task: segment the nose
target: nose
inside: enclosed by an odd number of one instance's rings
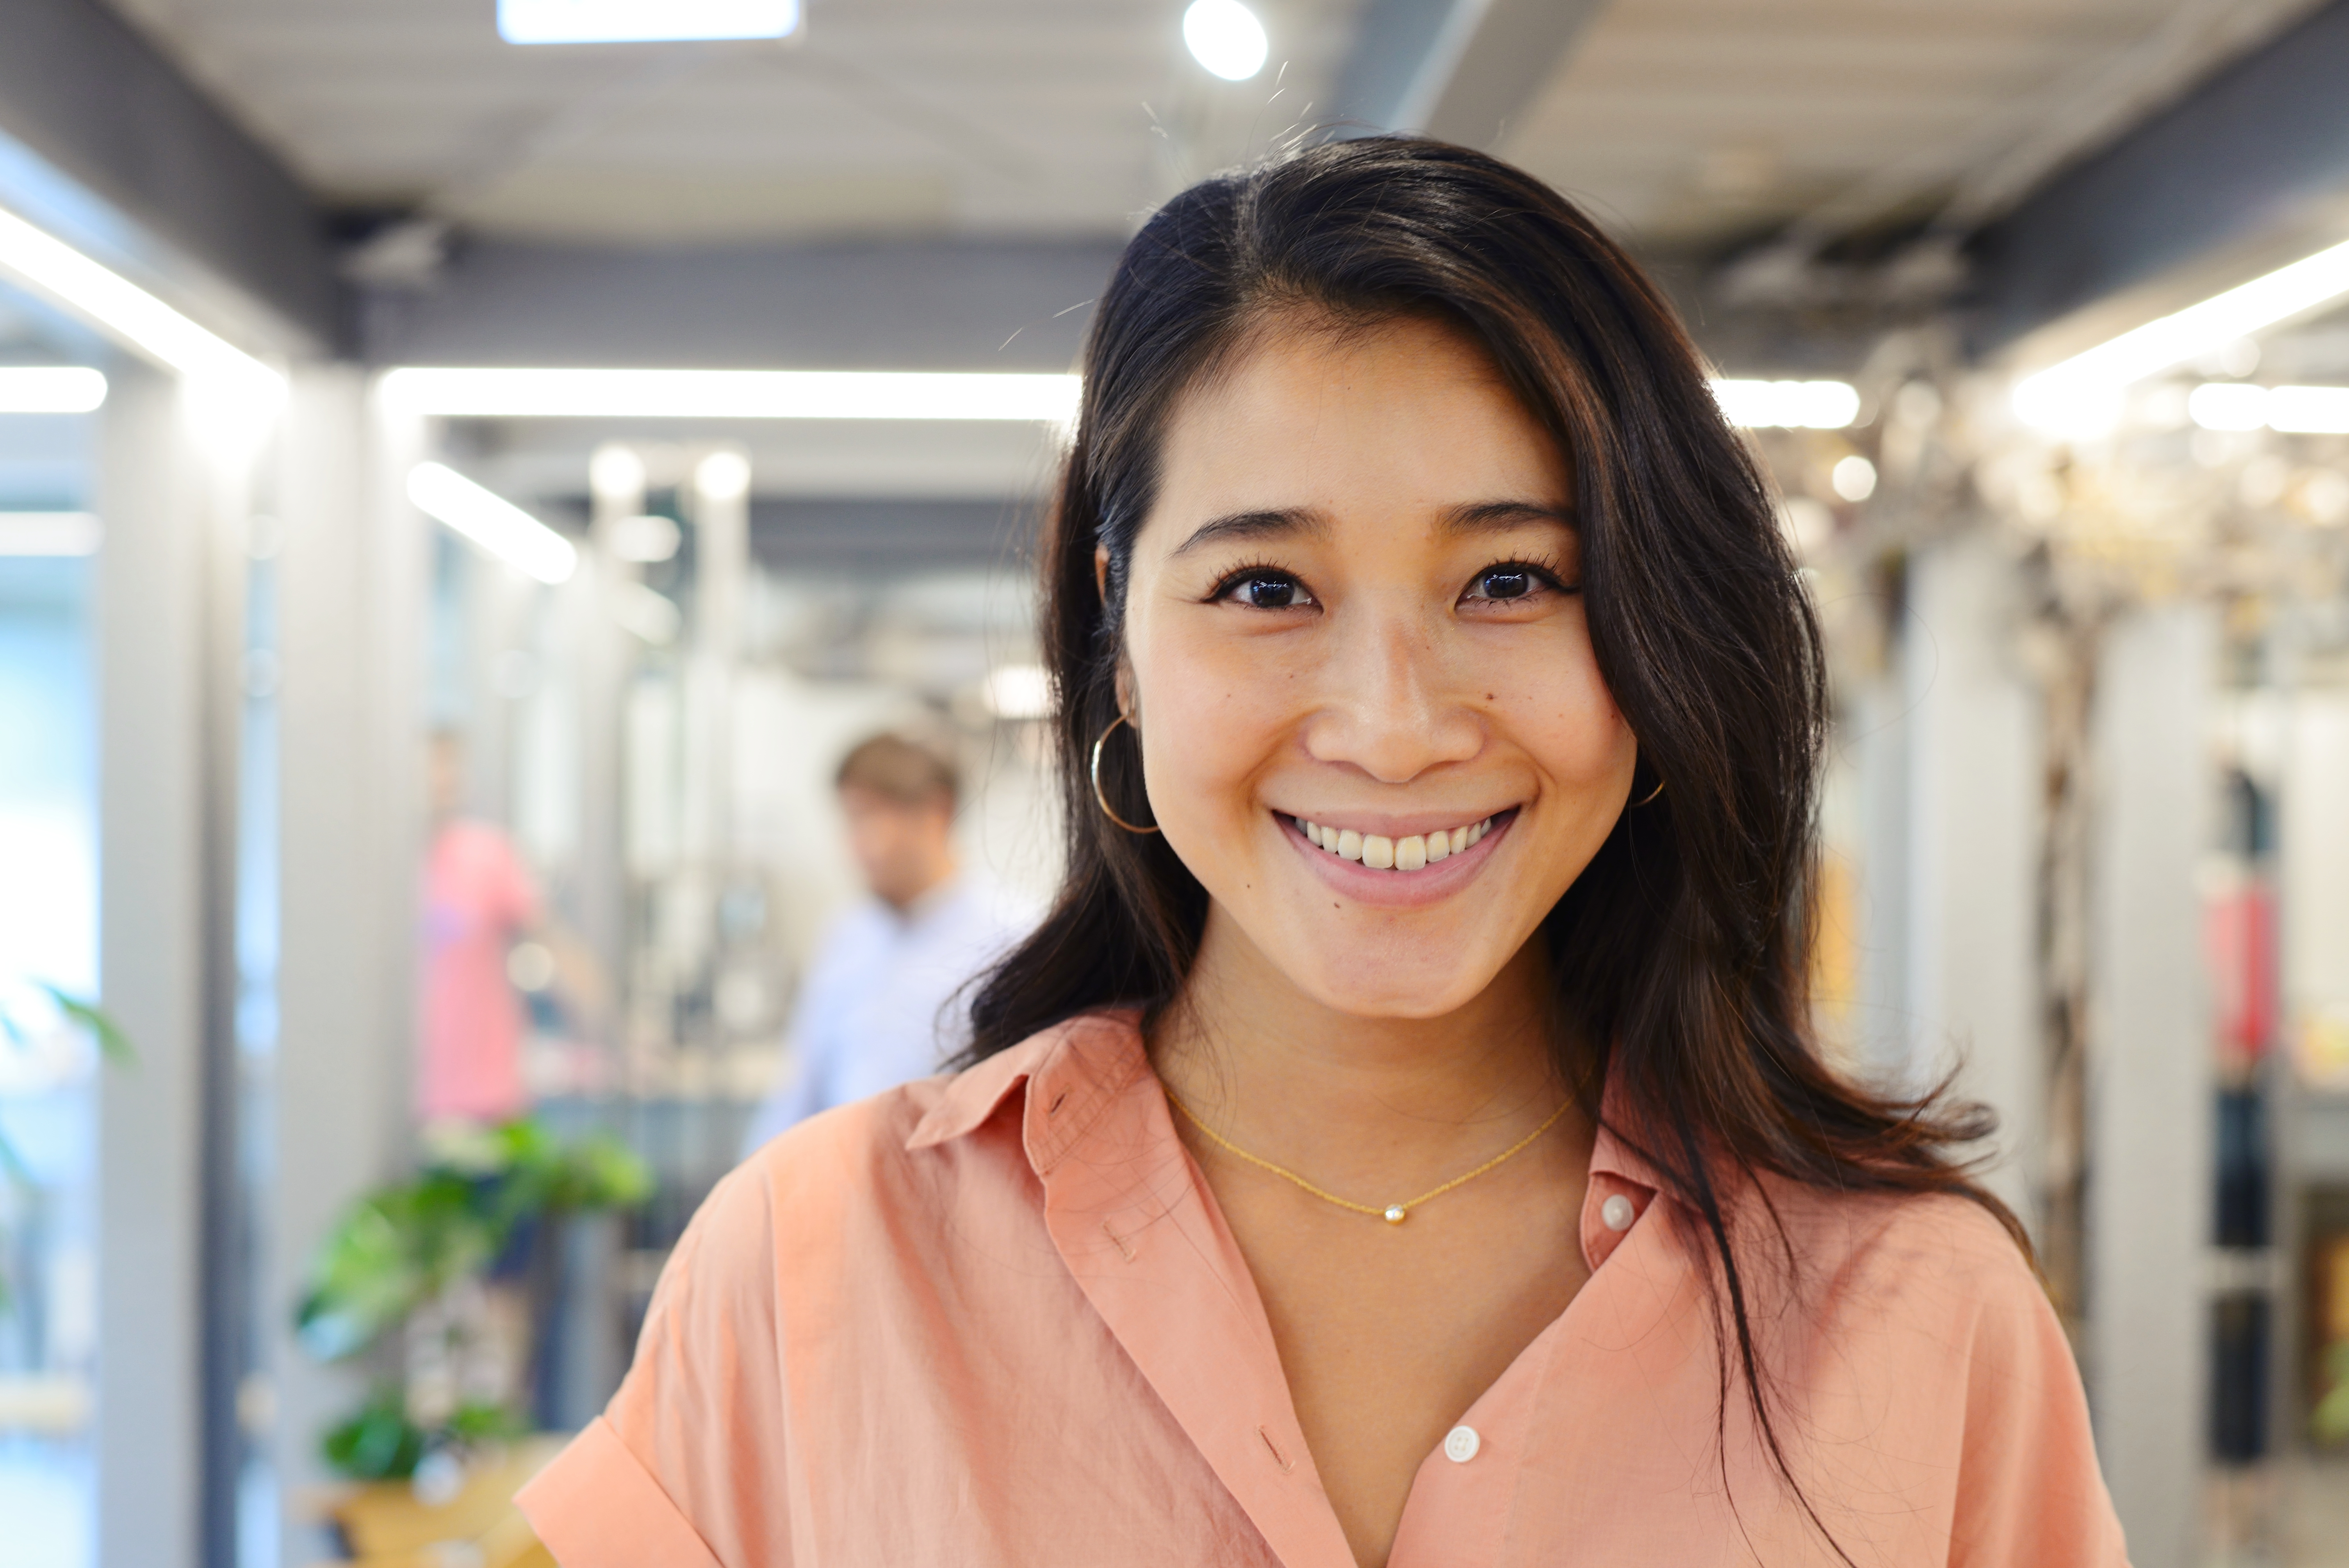
[[[1485,727],[1466,694],[1458,690],[1441,630],[1409,605],[1356,605],[1344,612],[1320,673],[1319,702],[1304,732],[1306,749],[1316,760],[1356,767],[1380,783],[1406,783],[1436,765],[1472,759],[1483,747]]]

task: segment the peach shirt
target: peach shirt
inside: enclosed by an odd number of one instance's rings
[[[918,1082],[815,1119],[768,1145],[713,1192],[667,1264],[630,1375],[610,1406],[519,1499],[563,1568],[1112,1568],[1144,1564],[1354,1568],[1299,1429],[1254,1282],[1171,1117],[1130,1017],[1110,1015],[1063,1025],[955,1078]],[[1759,1238],[1749,1248],[1754,1322],[1783,1402],[1778,1431],[1821,1517],[1855,1563],[2122,1564],[2122,1537],[2096,1466],[2080,1382],[2058,1323],[2020,1253],[1991,1218],[1962,1199],[1853,1199],[1775,1183],[1770,1191],[1802,1264],[1805,1289],[1773,1288]],[[1831,1564],[1837,1559],[1764,1460],[1739,1395],[1717,1428],[1717,1359],[1701,1281],[1652,1174],[1610,1134],[1599,1135],[1579,1237],[1593,1274],[1568,1306],[1459,1419],[1478,1439],[1439,1445],[1418,1471],[1391,1554],[1392,1568],[1517,1564]],[[1624,1230],[1605,1222],[1614,1196],[1632,1206]]]

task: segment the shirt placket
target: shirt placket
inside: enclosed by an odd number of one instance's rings
[[[1081,1292],[1285,1568],[1354,1568],[1352,1556],[1307,1450],[1264,1311],[1237,1249],[1199,1192],[1197,1173],[1145,1068],[1137,1061],[1134,1077],[1109,1091],[1081,1075],[1043,1072],[1029,1087],[1027,1129],[1030,1151],[1044,1184],[1047,1229]]]
[[[1588,1179],[1581,1213],[1580,1242],[1591,1275],[1572,1303],[1510,1365],[1422,1463],[1414,1480],[1389,1559],[1389,1568],[1446,1568],[1453,1564],[1499,1565],[1505,1561],[1537,1424],[1536,1415],[1548,1398],[1577,1323],[1592,1318],[1612,1282],[1603,1272],[1652,1202],[1653,1191],[1605,1167],[1610,1152],[1602,1144]]]

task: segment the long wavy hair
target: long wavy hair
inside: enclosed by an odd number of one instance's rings
[[[1991,1130],[1981,1108],[1877,1097],[1829,1069],[1816,1049],[1806,979],[1815,879],[1816,779],[1826,700],[1819,630],[1755,459],[1716,406],[1700,356],[1657,286],[1584,213],[1541,182],[1482,153],[1423,139],[1384,137],[1327,144],[1194,186],[1161,208],[1129,244],[1097,309],[1084,354],[1081,411],[1040,545],[1043,649],[1056,689],[1057,773],[1066,808],[1066,877],[1048,918],[976,990],[969,1060],[984,1058],[1068,1017],[1119,1005],[1154,1015],[1177,999],[1201,941],[1207,897],[1163,838],[1122,831],[1097,809],[1088,771],[1094,742],[1112,724],[1128,564],[1155,491],[1162,438],[1174,403],[1259,329],[1287,315],[1362,326],[1407,316],[1444,320],[1475,340],[1571,461],[1588,631],[1602,676],[1639,743],[1633,800],[1663,788],[1651,804],[1627,811],[1545,922],[1561,1075],[1612,1121],[1698,1220],[1686,1233],[1713,1291],[1724,1419],[1733,1376],[1745,1389],[1774,1466],[1818,1523],[1780,1448],[1751,1316],[1754,1231],[1736,1222],[1733,1187],[1763,1172],[1837,1192],[1960,1193],[1990,1210],[2028,1252],[2014,1216],[1969,1179],[1955,1150]],[[1137,749],[1121,728],[1102,758],[1102,788],[1128,820],[1148,820]],[[1097,587],[1095,549],[1107,550],[1106,587]]]

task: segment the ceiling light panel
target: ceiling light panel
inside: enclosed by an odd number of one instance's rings
[[[2013,410],[2025,424],[2054,433],[2092,437],[2108,432],[2118,422],[2121,392],[2134,382],[2223,349],[2233,343],[2349,296],[2349,242],[2344,242],[2167,316],[2153,321],[2019,381],[2013,393]]]
[[[1195,0],[1184,15],[1183,30],[1186,46],[1199,64],[1214,75],[1226,80],[1240,81],[1252,78],[1263,68],[1268,55],[1268,39],[1261,22],[1240,0]]]
[[[577,567],[577,549],[568,539],[499,495],[440,463],[427,461],[410,469],[406,489],[415,507],[526,574],[552,586],[569,580]]]
[[[497,15],[501,37],[516,45],[546,45],[767,39],[784,37],[796,30],[800,18],[799,0],[499,0]]]
[[[1857,388],[1840,380],[1769,380],[1722,378],[1711,382],[1712,391],[1730,422],[1741,428],[1842,428],[1855,424],[1860,409]]]
[[[103,404],[108,390],[106,377],[97,369],[76,366],[0,366],[0,414],[77,414],[93,411]]]
[[[180,374],[248,393],[266,402],[283,394],[284,379],[274,371],[94,260],[10,212],[0,210],[0,274],[15,278],[36,293]]]

